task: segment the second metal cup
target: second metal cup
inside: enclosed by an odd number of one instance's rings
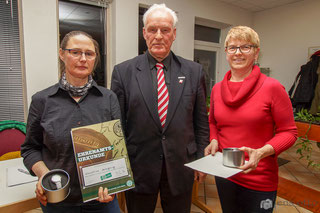
[[[223,150],[223,165],[229,167],[238,167],[243,165],[245,161],[245,157],[244,152],[240,150],[237,148],[226,148],[224,149]]]

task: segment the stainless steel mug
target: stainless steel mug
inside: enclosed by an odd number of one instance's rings
[[[223,150],[223,165],[229,167],[234,167],[232,168],[238,167],[243,165],[245,161],[245,156],[244,151],[242,151],[237,148],[226,148],[224,149]]]
[[[45,194],[49,203],[57,203],[62,201],[69,195],[70,191],[70,178],[69,174],[65,171],[61,169],[54,169],[45,174],[42,180],[41,184],[45,191]]]

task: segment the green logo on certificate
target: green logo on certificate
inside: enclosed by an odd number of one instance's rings
[[[113,176],[111,175],[113,174],[110,173],[106,174],[100,177],[102,181],[103,180],[108,179],[109,178]]]
[[[129,180],[128,180],[126,184],[127,184],[127,186],[131,187],[133,185],[133,181]]]

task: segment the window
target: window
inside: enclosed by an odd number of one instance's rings
[[[205,41],[209,42],[218,43],[220,42],[220,38],[221,30],[216,28],[204,26],[196,24],[195,27],[195,40]]]
[[[230,26],[229,24],[224,23],[199,17],[195,17],[194,36],[195,41],[194,46],[194,61],[198,62],[198,63],[202,64],[205,75],[206,83],[207,95],[210,96],[212,88],[219,78],[219,71],[221,68],[221,58],[223,58],[221,54],[223,49],[224,49],[223,44],[223,37]]]
[[[20,43],[19,29],[18,10],[18,5],[17,0],[2,0],[0,3],[0,62],[0,120],[14,120],[24,122],[25,112],[23,90],[23,84],[21,64]]]
[[[199,24],[197,24],[197,18],[196,20],[194,35],[195,39],[194,56],[194,61],[201,64],[205,73],[205,77],[206,85],[207,96],[210,96],[212,87],[213,87],[216,81],[216,77],[218,60],[220,52],[220,40],[221,30],[217,28],[207,26]]]

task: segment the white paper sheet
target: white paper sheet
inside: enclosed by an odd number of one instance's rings
[[[227,178],[236,174],[242,171],[241,169],[227,167],[223,165],[223,156],[221,152],[217,152],[214,156],[210,155],[206,156],[195,161],[189,163],[184,165],[198,171],[212,175],[217,176],[224,178]]]
[[[31,182],[36,181],[38,180],[37,176],[31,176],[27,170],[24,166],[14,166],[16,167],[11,167],[7,168],[7,186],[10,187],[14,186]]]

